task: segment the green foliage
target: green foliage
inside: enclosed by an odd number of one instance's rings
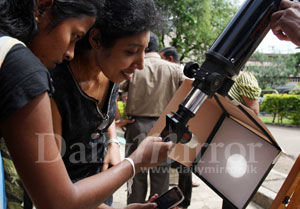
[[[300,125],[300,95],[279,94],[266,94],[261,104],[260,105],[260,111],[263,112],[273,113],[273,114],[278,116],[278,122],[282,122],[282,118],[287,118],[292,120],[294,125]]]
[[[288,76],[294,76],[296,72],[296,63],[299,61],[297,56],[291,55],[272,54],[272,56],[268,56],[268,55],[257,52],[251,56],[251,60],[256,62],[253,64],[248,64],[246,67],[247,71],[252,72],[257,79],[259,84],[262,89],[273,88],[277,86],[282,85],[288,82]]]
[[[288,93],[290,94],[295,95],[300,95],[300,88],[296,88],[292,90]],[[299,84],[300,84],[300,83],[299,82]]]
[[[289,55],[287,59],[286,60],[287,67],[291,69],[294,69],[294,71],[292,75],[293,76],[300,76],[300,53],[297,53]]]
[[[170,45],[176,47],[180,56],[180,61],[182,62],[194,60],[199,62],[203,61],[204,55],[205,53],[225,27],[234,14],[237,9],[233,4],[233,3],[226,0],[155,0],[157,4],[166,15],[168,19],[168,28],[160,34],[161,45],[164,47],[165,41],[170,39]]]
[[[272,117],[260,115],[259,118],[265,123],[269,124],[273,123],[273,121]],[[293,121],[289,119],[285,118],[282,119],[282,124],[287,125],[293,125]]]

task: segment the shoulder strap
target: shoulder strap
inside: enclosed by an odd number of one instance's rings
[[[17,44],[21,44],[25,46],[26,45],[22,42],[14,38],[8,36],[4,36],[0,38],[0,69],[1,67],[1,66],[7,54],[13,46]]]

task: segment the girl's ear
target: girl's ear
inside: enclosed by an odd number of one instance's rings
[[[93,28],[92,28],[89,34],[89,41],[92,47],[92,48],[99,49],[101,46],[100,39],[101,33],[99,29]]]
[[[35,17],[35,21],[38,23],[38,27],[41,29],[42,28],[46,28],[49,24],[51,20],[51,9],[53,5],[54,1],[55,0],[38,0],[37,3],[34,13]]]
[[[37,17],[41,16],[44,12],[50,9],[51,9],[52,5],[53,7],[54,0],[39,0],[37,4],[36,15],[35,13],[36,17]]]

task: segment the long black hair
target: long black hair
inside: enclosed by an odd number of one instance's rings
[[[113,46],[116,40],[146,31],[156,31],[160,29],[163,24],[164,20],[163,16],[156,6],[153,0],[105,0],[102,8],[98,16],[95,24],[93,28],[99,29],[100,33],[98,39],[103,47],[109,48]],[[86,50],[91,48],[88,37],[88,33],[84,38],[77,43],[75,51],[78,52],[81,50]]]
[[[0,0],[0,30],[5,33],[22,41],[25,42],[29,41],[36,32],[37,32],[38,28],[34,13],[37,8],[38,0]],[[51,10],[51,28],[56,26],[63,21],[69,18],[77,18],[84,15],[96,17],[100,8],[102,0],[54,0]],[[41,9],[40,12],[44,12]]]

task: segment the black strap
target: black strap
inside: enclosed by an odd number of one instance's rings
[[[32,209],[33,208],[33,204],[29,196],[26,191],[25,189],[24,191],[24,209]]]

